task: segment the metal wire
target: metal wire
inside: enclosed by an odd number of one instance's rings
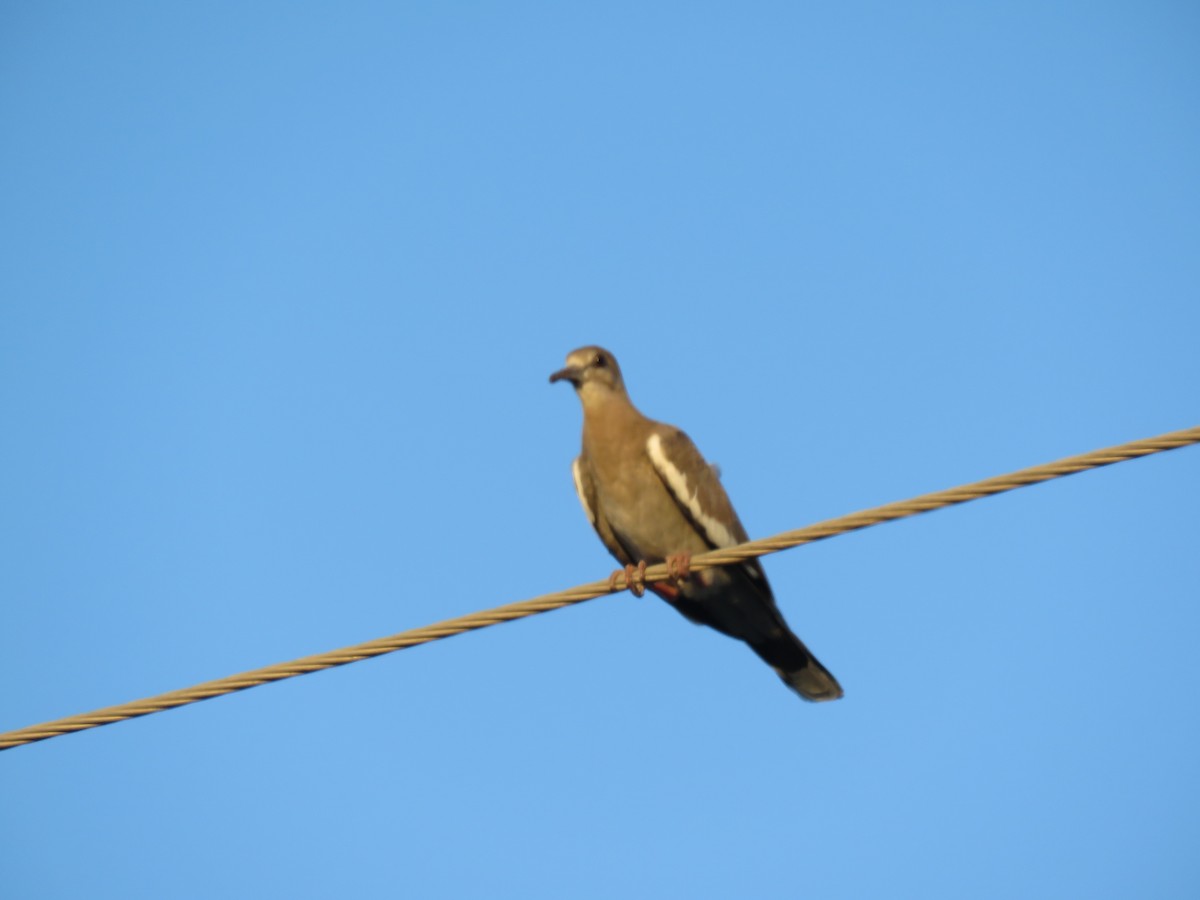
[[[410,647],[575,604],[614,592],[608,580],[588,583],[566,590],[444,621],[375,640],[272,665],[155,696],[0,733],[0,750],[154,713],[276,681],[375,657]],[[899,519],[989,496],[1106,465],[1200,443],[1200,426],[1111,447],[862,511],[691,558],[693,570],[734,563]],[[647,583],[665,580],[669,576],[665,563],[647,567],[644,578]],[[616,591],[627,589],[623,573],[616,578]]]

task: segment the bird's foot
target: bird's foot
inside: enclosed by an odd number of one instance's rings
[[[637,566],[631,565],[626,565],[623,570],[617,569],[610,575],[609,582],[610,591],[618,591],[618,581],[623,577],[625,586],[637,597],[643,596],[646,589],[644,579],[646,568],[646,561],[640,561]]]
[[[675,554],[667,557],[666,564],[669,576],[672,582],[677,584],[688,579],[690,574],[691,558],[691,553],[683,553]]]

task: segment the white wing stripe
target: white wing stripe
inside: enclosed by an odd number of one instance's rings
[[[718,548],[730,547],[738,543],[726,525],[702,509],[696,493],[689,487],[686,475],[666,456],[660,436],[656,433],[651,435],[647,442],[648,455],[656,469],[676,499],[688,512],[703,532],[707,540]]]
[[[581,467],[579,457],[572,462],[572,472],[575,488],[580,502],[591,525],[595,528],[596,522],[596,517],[588,502],[586,494],[583,487]]]

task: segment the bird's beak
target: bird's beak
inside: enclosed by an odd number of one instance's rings
[[[568,366],[551,374],[548,382],[553,383],[563,380],[570,381],[574,386],[578,387],[582,380],[583,371],[580,367],[572,366]]]

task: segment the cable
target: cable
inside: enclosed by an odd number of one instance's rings
[[[402,649],[575,604],[614,592],[608,580],[588,583],[566,590],[444,621],[386,637],[249,671],[139,700],[1,733],[0,750],[154,713],[265,684],[386,654]],[[966,502],[1091,469],[1181,447],[1200,443],[1200,427],[1194,427],[1079,455],[972,483],[828,520],[813,525],[693,557],[692,570],[730,564],[899,519]],[[668,577],[665,563],[646,568],[645,582],[663,581]],[[616,578],[617,591],[626,589],[624,574]]]

